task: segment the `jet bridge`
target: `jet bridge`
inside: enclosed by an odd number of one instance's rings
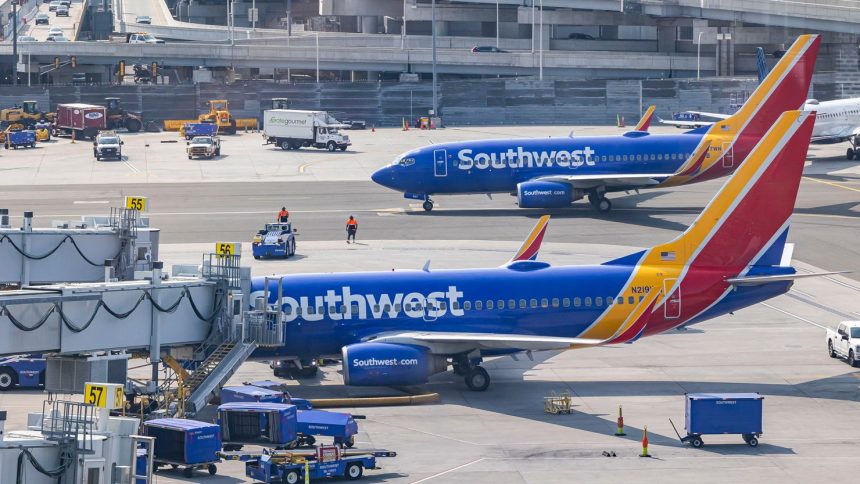
[[[53,228],[33,228],[33,212],[25,212],[21,228],[11,228],[9,221],[8,209],[0,209],[0,284],[23,286],[64,282],[91,282],[115,279],[120,280],[133,280],[135,271],[151,271],[151,261],[157,260],[159,231],[148,227],[148,222],[135,210],[114,208],[109,216],[97,217],[84,217],[80,222],[54,221]]]

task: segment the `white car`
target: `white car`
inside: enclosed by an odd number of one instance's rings
[[[63,35],[63,29],[59,27],[51,27],[48,32],[48,36]]]
[[[59,1],[52,1],[49,5],[49,11],[56,11],[56,10],[61,4],[61,2]]]
[[[843,357],[847,359],[847,363],[853,367],[860,366],[860,361],[858,355],[860,355],[860,321],[845,321],[840,323],[835,331],[831,329],[827,329],[826,339],[827,341],[828,353],[832,358]]]
[[[140,15],[136,17],[136,23],[143,24],[151,24],[152,20],[150,16],[146,15]]]
[[[70,42],[70,39],[69,39],[65,37],[61,34],[56,34],[58,35],[49,35],[46,40],[46,41],[53,42]]]

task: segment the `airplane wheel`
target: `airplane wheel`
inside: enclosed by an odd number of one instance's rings
[[[423,207],[425,211],[432,211],[434,205],[432,201],[431,201],[428,200],[423,203]]]
[[[610,200],[604,197],[599,200],[596,206],[597,210],[601,212],[605,213],[610,211],[612,207]]]
[[[480,366],[476,366],[475,368],[471,369],[465,377],[465,383],[470,390],[478,392],[486,390],[490,383],[490,378],[488,372]]]
[[[846,152],[846,159],[849,160],[853,160],[855,157],[855,150],[852,148],[848,148]]]

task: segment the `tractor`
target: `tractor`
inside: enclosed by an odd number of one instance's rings
[[[112,130],[124,128],[131,133],[139,132],[143,126],[143,122],[142,118],[139,114],[126,111],[122,108],[120,99],[115,97],[105,98],[107,119],[107,128]]]
[[[27,101],[23,101],[21,107],[16,107],[0,110],[0,123],[7,125],[13,123],[20,123],[29,128],[41,121],[48,121],[53,122],[56,116],[55,113],[46,113],[39,111],[37,101],[31,100]]]
[[[199,115],[198,120],[199,123],[214,122],[218,127],[218,132],[225,134],[236,134],[237,130],[237,123],[229,111],[227,100],[210,100],[208,103],[210,109],[208,113]]]

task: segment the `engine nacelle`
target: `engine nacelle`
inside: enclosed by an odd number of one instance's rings
[[[343,376],[345,385],[362,386],[389,386],[414,385],[426,383],[430,375],[446,371],[448,366],[447,358],[431,354],[429,350],[419,346],[391,343],[376,343],[371,342],[348,345],[342,348],[343,364]]]
[[[580,190],[573,189],[569,184],[563,182],[547,181],[528,181],[517,184],[517,196],[519,208],[560,208],[569,206],[572,202],[582,197],[583,195]]]

